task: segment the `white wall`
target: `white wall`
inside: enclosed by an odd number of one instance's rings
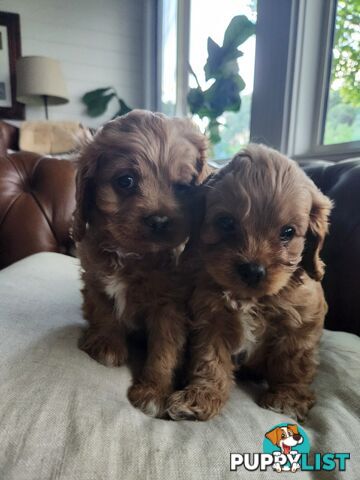
[[[142,107],[144,94],[143,77],[143,40],[144,22],[143,13],[145,0],[0,0],[0,11],[20,13],[22,55],[42,55],[52,57],[60,61],[69,93],[70,103],[65,105],[49,107],[49,116],[51,120],[79,120],[89,126],[97,126],[111,117],[117,106],[115,101],[105,116],[94,119],[87,116],[80,98],[85,92],[99,87],[114,86],[121,97],[132,107]],[[39,107],[26,107],[26,119],[44,119],[44,109]]]

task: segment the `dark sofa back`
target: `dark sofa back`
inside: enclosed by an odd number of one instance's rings
[[[331,215],[330,234],[326,240],[322,256],[327,266],[323,284],[329,309],[326,321],[326,327],[335,330],[342,330],[360,334],[360,158],[333,163],[320,161],[313,161],[306,164],[303,168],[321,190],[333,200],[335,205]]]

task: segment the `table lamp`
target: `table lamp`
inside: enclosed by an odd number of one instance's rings
[[[51,58],[40,56],[25,56],[18,59],[16,67],[17,77],[17,101],[29,105],[36,105],[43,104],[45,108],[45,114],[47,120],[48,118],[48,105],[59,105],[69,102],[68,95],[63,75],[58,61]]]

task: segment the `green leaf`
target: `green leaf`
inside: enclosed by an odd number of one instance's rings
[[[224,36],[223,46],[221,47],[209,37],[208,40],[208,56],[207,61],[204,67],[205,75],[205,79],[208,80],[211,78],[218,78],[223,74],[227,74],[228,69],[227,62],[233,61],[244,54],[236,48],[240,45],[255,32],[255,25],[245,16],[241,15],[233,18],[228,26]]]
[[[120,108],[119,111],[120,112],[119,115],[124,115],[132,110],[122,99],[119,99]]]
[[[211,117],[215,118],[221,115],[225,110],[238,111],[240,107],[240,90],[244,88],[244,83],[242,79],[239,75],[231,75],[230,77],[217,79],[214,83],[204,94],[206,102],[209,106],[213,113]]]
[[[210,119],[216,119],[218,115],[217,114],[209,105],[203,105],[205,106],[201,107],[197,113],[201,119],[206,117]]]
[[[223,49],[214,41],[213,41],[211,37],[208,37],[208,41],[207,45],[208,55],[207,61],[204,67],[205,75],[205,79],[208,80],[216,75],[221,66],[223,62],[223,58],[224,54]]]
[[[239,92],[243,90],[244,90],[245,86],[246,86],[245,82],[241,76],[240,75],[236,75],[233,77],[235,82],[237,83],[239,90]]]
[[[220,142],[220,136],[219,123],[217,118],[227,111],[236,112],[240,110],[241,104],[240,92],[245,88],[245,82],[239,74],[239,68],[237,59],[244,54],[237,47],[247,40],[251,35],[255,33],[255,25],[244,16],[236,16],[231,21],[225,32],[223,44],[221,47],[209,36],[207,45],[208,55],[204,69],[206,81],[214,77],[214,82],[210,87],[203,91],[197,81],[198,87],[191,89],[188,94],[187,99],[191,113],[196,114],[201,118],[205,117],[209,119],[207,130],[210,140],[214,144]]]
[[[219,131],[219,127],[220,123],[215,120],[212,120],[209,124],[207,128],[208,135],[211,143],[214,144],[219,143],[221,140],[220,132]]]
[[[249,37],[255,33],[255,26],[245,15],[234,16],[233,18],[225,31],[223,43],[223,48],[227,50],[235,50],[240,45],[246,41]]]
[[[88,115],[92,117],[96,117],[102,115],[106,111],[108,104],[112,98],[116,97],[116,93],[110,93],[110,94],[98,96],[98,97],[93,99],[91,102],[87,103],[87,111]]]
[[[190,109],[191,113],[195,114],[199,112],[204,103],[204,95],[200,87],[196,87],[198,88],[193,88],[189,90],[187,97],[187,99]]]
[[[81,99],[85,104],[87,104],[91,103],[96,100],[102,96],[107,92],[110,90],[114,90],[113,87],[108,87],[104,88],[101,88],[90,91],[84,94]]]
[[[132,110],[122,99],[118,99],[119,101],[119,109],[116,113],[112,118],[113,119],[122,116],[126,114]]]
[[[226,61],[222,67],[221,71],[221,75],[224,77],[228,77],[235,74],[236,75],[239,71],[239,67],[236,58],[240,56],[241,55],[237,55],[234,60]],[[241,54],[243,53],[238,51],[235,53]]]

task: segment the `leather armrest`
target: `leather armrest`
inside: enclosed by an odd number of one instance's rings
[[[0,155],[6,155],[7,149],[18,150],[19,148],[19,128],[2,121],[0,121]]]
[[[69,231],[71,225],[72,215],[75,208],[75,179],[76,171],[75,166],[71,161],[42,157],[36,154],[27,152],[19,152],[0,158],[0,269],[20,259],[37,252],[46,251],[64,253],[70,253],[73,246]]]

